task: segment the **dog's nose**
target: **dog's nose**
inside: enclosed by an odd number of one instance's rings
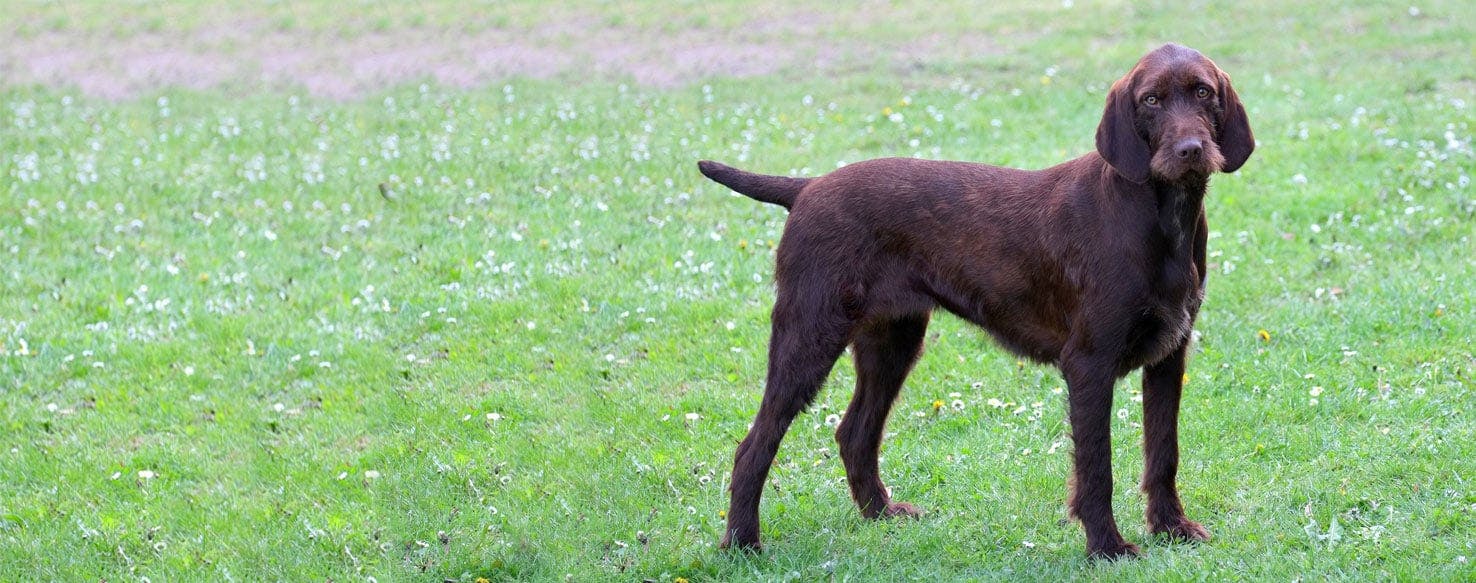
[[[1178,157],[1182,159],[1196,159],[1201,155],[1203,148],[1202,142],[1198,139],[1190,138],[1178,142],[1175,147],[1175,152]]]

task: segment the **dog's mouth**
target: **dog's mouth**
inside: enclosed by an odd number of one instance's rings
[[[1224,163],[1224,158],[1214,140],[1201,137],[1185,137],[1185,138],[1166,140],[1158,146],[1150,163],[1151,172],[1163,180],[1178,181],[1188,178],[1204,178],[1220,170]]]

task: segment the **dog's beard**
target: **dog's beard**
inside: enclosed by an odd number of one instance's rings
[[[1222,168],[1225,160],[1217,144],[1210,140],[1204,140],[1201,155],[1192,159],[1181,158],[1173,152],[1173,148],[1165,146],[1157,148],[1154,156],[1150,161],[1150,169],[1153,175],[1163,180],[1176,182],[1192,178],[1202,180]]]

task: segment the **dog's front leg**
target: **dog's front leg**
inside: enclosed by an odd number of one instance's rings
[[[1186,340],[1175,352],[1161,362],[1146,367],[1143,376],[1143,386],[1145,471],[1141,487],[1147,498],[1146,518],[1150,532],[1182,540],[1203,541],[1210,539],[1210,533],[1201,525],[1185,518],[1183,507],[1177,492],[1175,480],[1179,459],[1177,425],[1188,341]]]
[[[1081,522],[1086,534],[1088,555],[1094,558],[1113,558],[1139,555],[1138,547],[1125,541],[1118,530],[1112,510],[1113,483],[1111,461],[1110,430],[1111,406],[1116,364],[1109,355],[1078,346],[1067,346],[1062,356],[1061,367],[1067,382],[1069,394],[1069,415],[1074,445],[1074,474],[1069,504],[1071,514]]]

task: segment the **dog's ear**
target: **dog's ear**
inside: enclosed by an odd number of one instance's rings
[[[1244,107],[1232,86],[1228,74],[1219,71],[1219,101],[1222,109],[1218,123],[1219,132],[1216,140],[1225,160],[1221,169],[1224,173],[1234,172],[1244,164],[1254,150],[1255,142]]]
[[[1096,133],[1096,146],[1099,154],[1122,177],[1135,183],[1143,183],[1148,179],[1150,156],[1148,141],[1138,132],[1136,121],[1136,100],[1132,92],[1131,73],[1114,83],[1107,96],[1106,107]]]

